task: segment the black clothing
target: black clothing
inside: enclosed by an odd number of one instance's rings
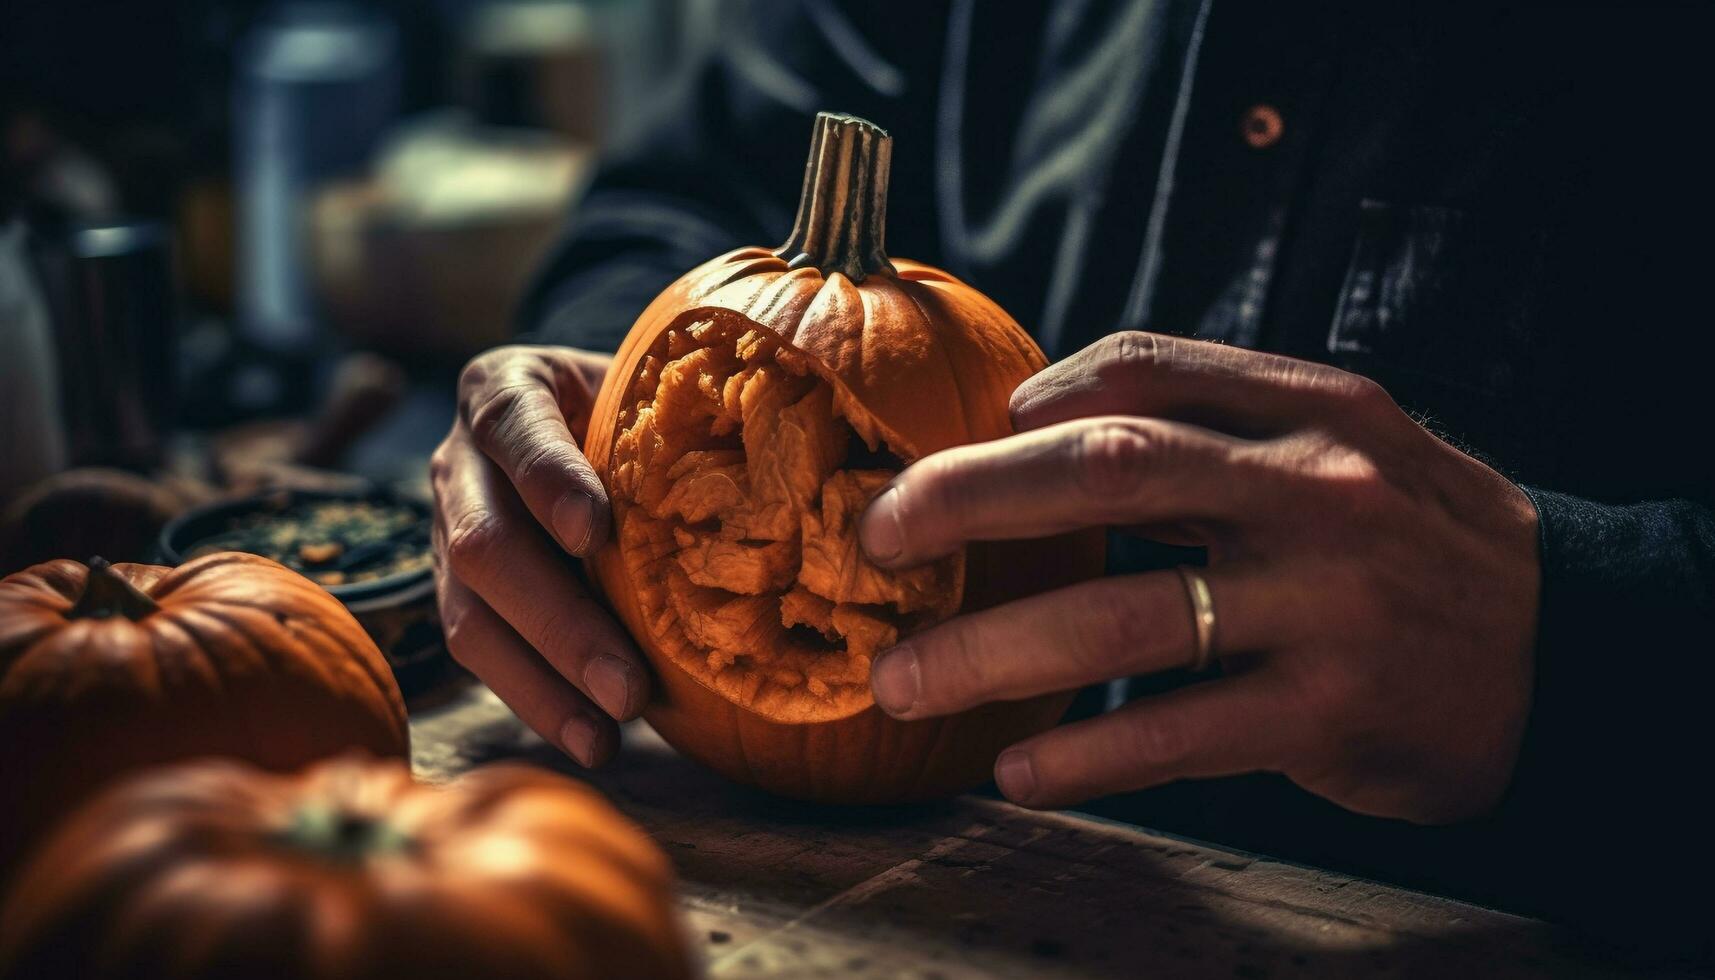
[[[1229,2],[833,3],[733,4],[720,40],[657,115],[614,153],[574,214],[570,232],[524,309],[524,326],[549,342],[612,350],[649,298],[683,271],[733,246],[778,243],[790,225],[814,111],[852,111],[895,135],[888,251],[945,267],[997,299],[1058,359],[1110,331],[1137,328],[1205,337],[1330,363],[1374,377],[1424,422],[1528,488],[1542,515],[1543,580],[1536,702],[1512,792],[1492,818],[1455,828],[1421,828],[1355,817],[1267,777],[1171,787],[1097,807],[1188,834],[1409,881],[1528,911],[1662,933],[1706,916],[1709,901],[1671,902],[1673,880],[1698,880],[1713,864],[1699,852],[1663,868],[1645,851],[1677,837],[1694,853],[1712,811],[1700,781],[1712,727],[1700,710],[1715,678],[1715,489],[1705,427],[1712,326],[1700,300],[1714,271],[1715,188],[1706,145],[1711,10],[1509,10],[1477,5],[1297,5]]]

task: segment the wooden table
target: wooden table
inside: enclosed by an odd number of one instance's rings
[[[440,780],[487,761],[521,758],[588,779],[602,789],[671,855],[680,876],[686,918],[713,977],[967,978],[974,977],[1546,977],[1634,975],[1578,946],[1570,935],[1545,923],[1375,883],[1240,854],[1074,814],[1037,813],[991,799],[968,797],[933,806],[891,809],[813,807],[736,787],[677,755],[640,723],[629,727],[623,754],[602,771],[588,775],[524,729],[489,691],[472,683],[446,694],[438,705],[413,707],[414,762],[421,777]]]

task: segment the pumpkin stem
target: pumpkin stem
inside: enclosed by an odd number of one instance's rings
[[[88,561],[88,575],[83,593],[67,613],[68,618],[82,618],[105,619],[120,615],[137,622],[160,609],[157,603],[114,571],[108,561],[98,556]]]
[[[772,253],[788,261],[789,268],[817,267],[826,275],[841,273],[856,284],[872,274],[896,274],[885,252],[885,222],[892,139],[886,131],[866,120],[851,115],[823,112],[816,119],[796,220],[787,241]]]
[[[311,852],[329,860],[340,862],[359,861],[373,855],[411,850],[412,840],[383,819],[346,810],[336,805],[312,805],[304,806],[295,812],[292,824],[278,837],[279,842],[294,849]]]

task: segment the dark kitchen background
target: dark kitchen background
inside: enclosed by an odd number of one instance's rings
[[[342,488],[365,482],[422,493],[427,455],[451,420],[453,380],[464,359],[510,335],[512,309],[602,144],[644,113],[690,48],[708,41],[711,0],[375,0],[363,2],[8,0],[0,30],[0,500],[0,573],[96,547],[111,560],[149,560],[162,519],[196,502],[273,487]]]

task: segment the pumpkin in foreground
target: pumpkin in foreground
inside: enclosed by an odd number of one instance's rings
[[[689,955],[675,912],[671,871],[665,856],[593,791],[560,776],[518,765],[475,770],[444,788],[415,783],[404,764],[343,757],[292,775],[271,774],[232,760],[202,760],[144,774],[113,788],[79,813],[20,874],[0,925],[0,978],[310,978],[447,980],[690,976]]]
[[[407,757],[408,736],[402,695],[378,649],[344,606],[314,583],[265,558],[222,552],[177,567],[58,560],[40,564],[0,580],[0,793],[0,873],[15,863],[31,839],[112,778],[151,765],[208,755],[230,755],[282,772],[359,747],[380,756]]]
[[[950,794],[984,781],[999,750],[1056,722],[1069,695],[987,706],[950,719],[900,723],[875,708],[869,686],[870,662],[900,638],[951,616],[1098,575],[1103,563],[1102,537],[1094,532],[1032,542],[983,543],[924,567],[892,573],[869,563],[857,545],[857,523],[865,507],[904,466],[941,449],[1010,435],[1008,404],[1013,388],[1047,364],[1036,344],[994,302],[941,270],[885,256],[883,242],[890,141],[886,133],[861,119],[824,113],[817,119],[796,226],[785,246],[736,250],[693,270],[661,294],[640,317],[618,353],[594,407],[584,449],[609,492],[615,533],[591,563],[593,577],[652,661],[660,685],[646,718],[675,747],[735,779],[791,796],[832,802],[888,802]]]

